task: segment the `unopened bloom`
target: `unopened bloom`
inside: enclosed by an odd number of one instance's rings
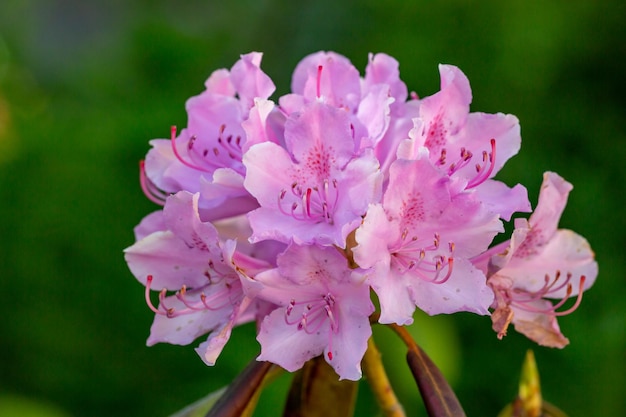
[[[507,246],[501,245],[491,251],[499,250],[499,253],[491,257],[488,283],[495,293],[494,311],[492,315],[493,327],[500,339],[504,336],[510,321],[514,324],[516,330],[542,345],[553,347],[563,347],[569,343],[568,339],[561,333],[556,318],[570,313],[579,305],[583,291],[589,288],[595,281],[598,271],[593,252],[585,239],[571,230],[557,229],[559,219],[567,202],[567,198],[572,186],[557,174],[548,172],[544,176],[537,207],[529,219],[516,219],[514,232]],[[569,297],[578,297],[574,305],[567,309],[561,309]],[[555,305],[546,299],[558,299]]]

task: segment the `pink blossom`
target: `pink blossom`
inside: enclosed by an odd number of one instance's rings
[[[353,249],[355,262],[363,268],[373,268],[369,281],[381,301],[381,323],[410,324],[416,306],[430,314],[470,311],[485,315],[494,295],[486,285],[484,274],[470,264],[468,258],[485,250],[493,238],[502,228],[497,216],[487,210],[468,192],[452,194],[449,177],[440,174],[425,154],[417,160],[398,160],[391,166],[389,183],[382,204],[371,205],[361,227],[356,232],[357,246]]]
[[[255,280],[264,286],[257,296],[280,306],[263,320],[257,339],[261,345],[261,353],[257,359],[274,362],[289,371],[296,371],[307,361],[323,353],[326,360],[335,370],[341,379],[358,380],[361,376],[360,363],[367,347],[367,341],[371,335],[369,316],[374,310],[369,293],[369,288],[357,272],[350,269],[346,258],[333,247],[301,246],[293,244],[278,259],[278,267],[257,275]]]
[[[419,103],[419,114],[409,135],[410,139],[399,148],[398,157],[412,159],[422,146],[429,150],[432,162],[459,183],[458,187],[475,190],[482,202],[500,214],[503,219],[509,220],[512,213],[519,211],[530,211],[530,205],[527,198],[526,189],[520,185],[510,188],[503,184],[492,179],[508,159],[518,152],[521,142],[519,122],[515,116],[502,114],[469,113],[472,96],[468,79],[458,68],[448,65],[440,65],[441,83],[441,90],[431,96],[422,99]]]
[[[153,147],[146,157],[145,167],[144,190],[155,202],[162,202],[168,194],[183,190],[201,193],[199,207],[204,219],[214,219],[244,213],[255,207],[256,203],[243,187],[245,171],[242,160],[246,137],[242,124],[247,118],[256,98],[267,98],[274,92],[274,84],[260,69],[261,53],[251,53],[243,56],[230,70],[216,70],[206,82],[206,90],[198,96],[190,98],[187,102],[188,126],[177,135],[173,128],[170,140],[156,139],[150,142]]]
[[[287,243],[292,239],[299,244],[309,243],[330,244],[345,247],[346,236],[359,225],[369,203],[380,200],[381,187],[378,162],[370,152],[357,153],[351,133],[348,114],[344,111],[317,101],[303,108],[303,112],[289,117],[285,124],[285,135],[286,149],[272,142],[261,143],[250,148],[244,157],[247,173],[244,184],[246,188],[257,200],[261,207],[249,213],[248,217],[253,230],[252,241],[271,239]]]
[[[242,286],[234,265],[235,241],[220,241],[217,231],[210,223],[201,221],[198,212],[198,195],[182,191],[168,198],[163,211],[161,224],[165,229],[152,232],[124,251],[129,267],[138,280],[146,286],[146,302],[156,314],[147,345],[163,342],[182,345],[191,343],[199,336],[211,332],[206,350],[198,353],[209,364],[213,364],[227,340],[233,326],[252,319],[251,313],[246,311],[251,301],[245,297]],[[154,288],[160,290],[158,307],[153,306],[149,291]],[[248,267],[244,259],[241,268]],[[168,290],[177,292],[168,296]]]
[[[559,220],[567,201],[572,185],[556,174],[548,172],[544,176],[537,207],[528,221],[524,219],[516,219],[514,232],[510,241],[491,250],[489,254],[496,253],[490,258],[488,284],[492,287],[496,295],[492,317],[493,327],[501,339],[505,334],[511,321],[517,330],[543,346],[563,347],[569,343],[560,331],[556,318],[570,313],[578,307],[584,290],[588,289],[595,281],[598,271],[593,252],[584,238],[569,230],[557,229]],[[569,297],[577,297],[576,301],[570,308],[562,309]],[[555,299],[560,300],[554,304],[545,299]]]
[[[488,248],[514,213],[531,211],[525,187],[519,184],[511,187],[493,178],[510,158],[520,150],[520,124],[514,115],[470,113],[472,94],[468,78],[455,66],[440,65],[441,90],[420,100],[401,80],[399,62],[385,54],[370,54],[363,77],[347,58],[334,52],[318,52],[305,57],[294,70],[290,93],[270,101],[275,85],[261,69],[261,53],[244,54],[231,68],[214,71],[205,84],[205,91],[187,101],[188,124],[181,130],[171,129],[171,138],[151,140],[152,147],[141,167],[141,184],[146,195],[164,208],[145,217],[135,229],[136,243],[124,251],[130,270],[145,287],[146,302],[155,315],[148,343],[188,344],[206,333],[209,337],[195,349],[206,364],[214,364],[235,325],[256,320],[261,351],[259,357],[293,371],[322,353],[341,379],[360,379],[360,366],[371,332],[369,317],[374,311],[370,289],[379,297],[381,323],[411,324],[416,307],[430,314],[465,311],[486,315],[491,307],[493,327],[502,338],[509,324],[540,344],[563,347],[567,342],[555,319],[577,308],[583,291],[593,284],[598,270],[588,243],[573,231],[556,229],[571,186],[555,174],[546,173],[537,208],[529,220],[517,219],[511,240]],[[578,297],[568,309],[565,304],[573,295]]]

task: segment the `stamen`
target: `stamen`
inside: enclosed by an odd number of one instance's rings
[[[314,299],[297,301],[295,299],[291,299],[285,310],[284,317],[285,323],[289,325],[296,325],[298,330],[301,330],[308,334],[313,334],[318,332],[327,321],[329,324],[329,352],[332,352],[332,342],[333,334],[339,332],[339,323],[333,310],[336,300],[332,293],[328,293],[324,295],[312,298]],[[297,306],[301,307],[301,313],[294,316]],[[332,358],[332,353],[329,353],[329,358]]]
[[[150,293],[153,279],[153,275],[148,275],[145,290],[145,299],[148,306],[155,314],[162,315],[172,318],[205,310],[215,311],[220,310],[230,305],[234,305],[240,302],[243,297],[243,287],[234,287],[228,283],[225,283],[222,288],[215,291],[208,297],[204,292],[200,293],[200,300],[196,302],[192,302],[186,298],[187,288],[184,284],[180,290],[175,293],[174,297],[183,303],[185,309],[176,309],[172,307],[167,307],[165,299],[167,296],[167,289],[163,288],[159,293],[159,306],[155,307],[151,300]]]
[[[479,185],[486,181],[490,176],[493,171],[495,166],[496,154],[496,142],[494,138],[490,139],[491,150],[490,154],[483,150],[483,165],[476,164],[477,176],[468,182],[466,189],[470,189]]]
[[[551,288],[558,280],[560,273],[558,270],[555,279],[548,283],[547,281],[541,289],[535,292],[523,292],[519,289],[505,290],[505,296],[509,301],[510,304],[522,310],[534,313],[553,315],[557,317],[567,315],[575,311],[579,306],[582,300],[586,276],[582,275],[579,281],[579,287],[576,299],[573,305],[569,308],[563,311],[556,311],[564,305],[571,296],[573,292],[573,287],[570,281],[573,274],[569,273],[564,283],[555,288]],[[559,301],[550,307],[546,308],[538,308],[528,304],[545,298],[550,297],[549,293],[553,293],[563,288],[565,286],[567,286],[566,293]],[[547,280],[550,278],[546,275]]]
[[[145,161],[141,159],[139,163],[140,175],[140,182],[141,188],[145,196],[151,201],[159,205],[163,206],[168,195],[157,187],[147,176],[145,169]]]
[[[170,140],[173,153],[180,162],[186,166],[190,167],[190,168],[204,172],[211,172],[204,168],[194,164],[186,160],[182,157],[178,151],[176,144],[176,126],[172,126],[171,129],[171,140]],[[192,136],[189,141],[187,145],[188,152],[193,148],[193,144],[197,137]]]
[[[311,187],[304,189],[296,182],[292,183],[290,188],[292,195],[297,201],[286,202],[287,189],[282,189],[277,198],[277,203],[278,209],[282,214],[293,217],[295,220],[319,222],[324,221],[332,225],[336,205],[339,198],[339,193],[336,180],[329,181],[325,179],[321,188],[317,186]],[[331,188],[335,191],[332,196]],[[285,207],[288,203],[290,208]]]
[[[216,169],[227,167],[237,170],[243,169],[241,161],[242,157],[241,140],[241,136],[236,136],[233,141],[233,134],[225,138],[223,136],[227,125],[223,124],[219,128],[216,142],[218,146],[207,149],[205,148],[200,153],[195,145],[197,139],[197,135],[190,136],[187,146],[187,154],[188,158],[183,157],[179,152],[176,143],[176,127],[172,125],[171,132],[171,144],[173,152],[178,160],[187,167],[203,172],[211,173]],[[207,158],[210,154],[212,156]]]
[[[441,254],[434,254],[430,261],[426,259],[427,252],[436,252],[440,250],[441,238],[439,234],[435,233],[431,246],[423,246],[416,235],[407,240],[409,231],[406,228],[401,235],[401,240],[398,244],[397,248],[391,250],[394,263],[398,266],[402,274],[410,271],[424,281],[436,284],[443,284],[450,278],[453,270],[454,262],[453,254],[455,247],[454,242],[448,242],[448,256]],[[445,274],[443,274],[443,269],[447,269]]]

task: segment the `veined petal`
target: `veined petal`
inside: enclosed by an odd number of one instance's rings
[[[482,315],[487,315],[489,306],[493,303],[494,296],[493,292],[486,284],[486,278],[481,271],[472,266],[470,262],[463,258],[455,258],[454,266],[450,277],[445,283],[435,284],[422,280],[413,280],[413,295],[416,306],[430,315],[441,314],[448,314],[461,311],[467,311]]]
[[[408,95],[408,91],[405,83],[401,81],[399,71],[399,62],[392,57],[384,53],[370,54],[365,72],[364,84],[367,91],[374,85],[383,84],[388,85],[390,96],[395,99],[396,105],[391,104],[392,109],[402,103],[406,101]]]
[[[219,310],[215,311],[205,309],[191,313],[172,317],[156,314],[150,331],[150,335],[147,341],[147,345],[151,346],[157,343],[166,343],[180,345],[186,345],[191,343],[200,336],[214,330],[225,321],[227,321],[232,312],[232,305],[228,304]],[[187,308],[176,296],[170,296],[165,298],[164,303],[167,307],[179,310]],[[196,291],[193,295],[191,291],[186,293],[186,297],[191,301],[199,301],[200,292]]]
[[[141,283],[145,285],[149,275],[153,275],[153,287],[157,289],[166,288],[170,290],[178,290],[184,285],[192,288],[204,285],[207,279],[205,274],[209,268],[206,252],[196,247],[189,247],[185,242],[170,231],[159,231],[151,234],[125,250],[125,258],[130,270]]]
[[[199,194],[192,194],[186,191],[182,191],[172,196],[168,197],[163,211],[163,215],[165,223],[168,227],[178,238],[182,239],[189,248],[194,248],[208,252],[219,252],[218,243],[218,233],[214,226],[210,223],[201,221],[198,212],[198,204]]]
[[[151,234],[154,232],[167,230],[167,225],[166,227],[163,217],[163,213],[161,209],[157,211],[153,212],[143,218],[139,224],[134,228],[134,232],[136,241],[138,241]]]
[[[530,212],[532,209],[528,197],[526,188],[522,185],[518,184],[512,188],[499,181],[491,180],[487,180],[474,190],[478,199],[491,211],[498,214],[504,221],[509,221],[513,213],[518,212]]]
[[[513,317],[512,322],[516,331],[523,334],[540,345],[549,347],[562,348],[569,344],[569,340],[561,333],[556,316],[541,312],[552,307],[551,303],[545,300],[537,300],[529,305],[535,308],[538,312],[533,312],[512,307],[513,313]]]
[[[302,171],[301,175],[305,176],[315,183],[329,177],[332,170],[341,170],[355,154],[355,144],[350,131],[350,121],[347,112],[315,101],[299,117],[289,118],[285,124],[285,139],[287,147],[296,161],[300,164]]]
[[[276,309],[264,319],[257,337],[257,339],[261,345],[261,353],[256,359],[271,362],[277,364],[291,373],[301,368],[305,362],[323,353],[328,342],[328,338],[327,334],[330,329],[328,324],[323,325],[317,333],[308,333],[298,330],[296,326],[287,324],[284,317],[285,313],[282,309]]]
[[[230,72],[232,82],[242,103],[243,111],[246,112],[254,105],[254,99],[259,98],[266,99],[275,91],[275,86],[271,79],[260,68],[263,53],[252,52],[241,56],[241,59],[234,64]]]

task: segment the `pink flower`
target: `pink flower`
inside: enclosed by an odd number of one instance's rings
[[[369,203],[380,200],[381,186],[378,162],[371,152],[357,153],[352,135],[348,116],[345,111],[315,101],[304,108],[302,112],[290,116],[285,123],[285,137],[286,149],[273,142],[262,143],[251,147],[243,158],[247,173],[244,183],[245,187],[257,200],[261,207],[249,213],[248,217],[253,230],[252,241],[271,239],[286,243],[292,240],[299,244],[314,243],[344,247],[347,235],[359,225]]]
[[[448,65],[440,65],[441,83],[441,90],[435,94],[419,101],[419,116],[413,120],[415,124],[409,135],[411,140],[404,143],[398,151],[398,158],[413,159],[421,147],[429,149],[431,161],[449,176],[459,183],[456,187],[475,190],[479,195],[480,200],[507,221],[514,212],[520,211],[529,212],[530,208],[525,188],[519,184],[511,189],[502,183],[491,179],[501,168],[507,160],[518,152],[521,143],[519,123],[515,116],[501,114],[469,113],[469,105],[472,99],[471,91],[468,79],[458,68]]]
[[[335,370],[341,379],[359,380],[361,376],[360,363],[367,348],[367,341],[371,335],[369,316],[374,310],[369,293],[369,288],[357,272],[350,269],[346,258],[333,247],[301,246],[293,244],[278,259],[278,267],[257,275],[255,280],[264,286],[257,296],[280,306],[263,320],[257,339],[262,349],[258,359],[273,362],[290,371],[298,370],[307,361],[323,353],[326,360]]]
[[[556,229],[572,185],[556,174],[548,172],[544,176],[537,207],[528,221],[524,219],[516,219],[514,232],[510,241],[491,250],[487,254],[497,253],[490,258],[488,283],[495,292],[494,312],[492,316],[493,327],[501,339],[505,334],[511,321],[517,330],[543,346],[563,347],[569,343],[560,331],[556,318],[570,313],[578,307],[584,290],[588,289],[595,281],[598,271],[592,250],[584,238],[570,230]],[[571,308],[560,310],[568,298],[574,296],[578,298]],[[554,306],[547,298],[559,300]]]
[[[147,196],[166,207],[145,217],[135,229],[136,243],[124,251],[131,272],[145,285],[145,300],[155,315],[148,343],[188,344],[208,332],[208,337],[196,350],[205,362],[213,365],[236,325],[254,320],[258,323],[259,360],[268,360],[292,372],[321,353],[342,379],[360,379],[360,366],[371,332],[369,317],[375,310],[370,298],[372,288],[380,303],[380,323],[411,324],[416,307],[431,315],[464,311],[492,315],[493,327],[501,338],[511,321],[519,331],[542,344],[561,347],[567,343],[555,319],[573,310],[598,273],[588,242],[571,231],[556,229],[571,186],[555,174],[546,174],[537,208],[528,221],[517,218],[511,240],[488,248],[514,213],[531,211],[525,187],[494,181],[494,176],[520,148],[520,127],[515,115],[469,113],[472,94],[467,77],[455,66],[440,65],[441,90],[420,100],[401,80],[398,61],[385,54],[370,54],[363,77],[347,58],[333,52],[318,52],[305,57],[294,70],[290,93],[270,101],[275,85],[261,69],[261,53],[243,54],[231,69],[214,71],[205,84],[207,90],[187,101],[188,124],[179,133],[172,127],[170,140],[154,139],[141,170],[141,184]],[[159,290],[158,305],[152,303],[151,289]],[[571,308],[564,307],[568,297],[578,296]],[[559,299],[555,306],[545,298]]]
[[[391,166],[389,183],[382,204],[371,205],[361,227],[356,232],[357,245],[353,250],[355,262],[362,268],[372,268],[370,283],[380,299],[381,307],[380,323],[410,324],[416,306],[430,314],[449,313],[460,311],[470,311],[480,314],[487,314],[487,310],[493,299],[492,291],[486,286],[484,274],[467,260],[486,249],[495,235],[503,230],[498,217],[484,208],[470,193],[452,193],[450,178],[441,174],[432,164],[424,153],[418,160],[398,160]]]
[[[156,139],[150,142],[153,147],[146,157],[144,187],[146,194],[158,203],[162,203],[167,194],[185,190],[193,193],[200,192],[199,208],[205,221],[244,213],[256,207],[256,203],[243,187],[245,171],[242,160],[246,137],[242,124],[247,118],[256,98],[267,98],[274,92],[274,85],[267,75],[260,70],[261,53],[251,53],[243,56],[230,70],[216,70],[206,82],[206,91],[187,100],[188,126],[177,135],[173,127],[170,140]]]
[[[254,319],[254,312],[249,307],[251,302],[245,295],[234,264],[235,244],[232,240],[221,242],[216,229],[209,223],[201,221],[198,212],[198,194],[180,192],[167,199],[162,216],[152,215],[146,220],[156,228],[160,226],[166,229],[153,231],[125,250],[125,257],[129,267],[138,280],[146,286],[146,301],[156,315],[151,330],[148,345],[162,342],[185,345],[190,343],[203,334],[211,333],[204,349],[198,353],[209,364],[213,364],[227,341],[233,326]],[[149,291],[154,287],[160,290],[158,307],[153,306]],[[255,263],[246,264],[245,257],[239,256],[242,261],[239,268],[258,267]],[[172,295],[167,295],[168,290],[177,292]]]

